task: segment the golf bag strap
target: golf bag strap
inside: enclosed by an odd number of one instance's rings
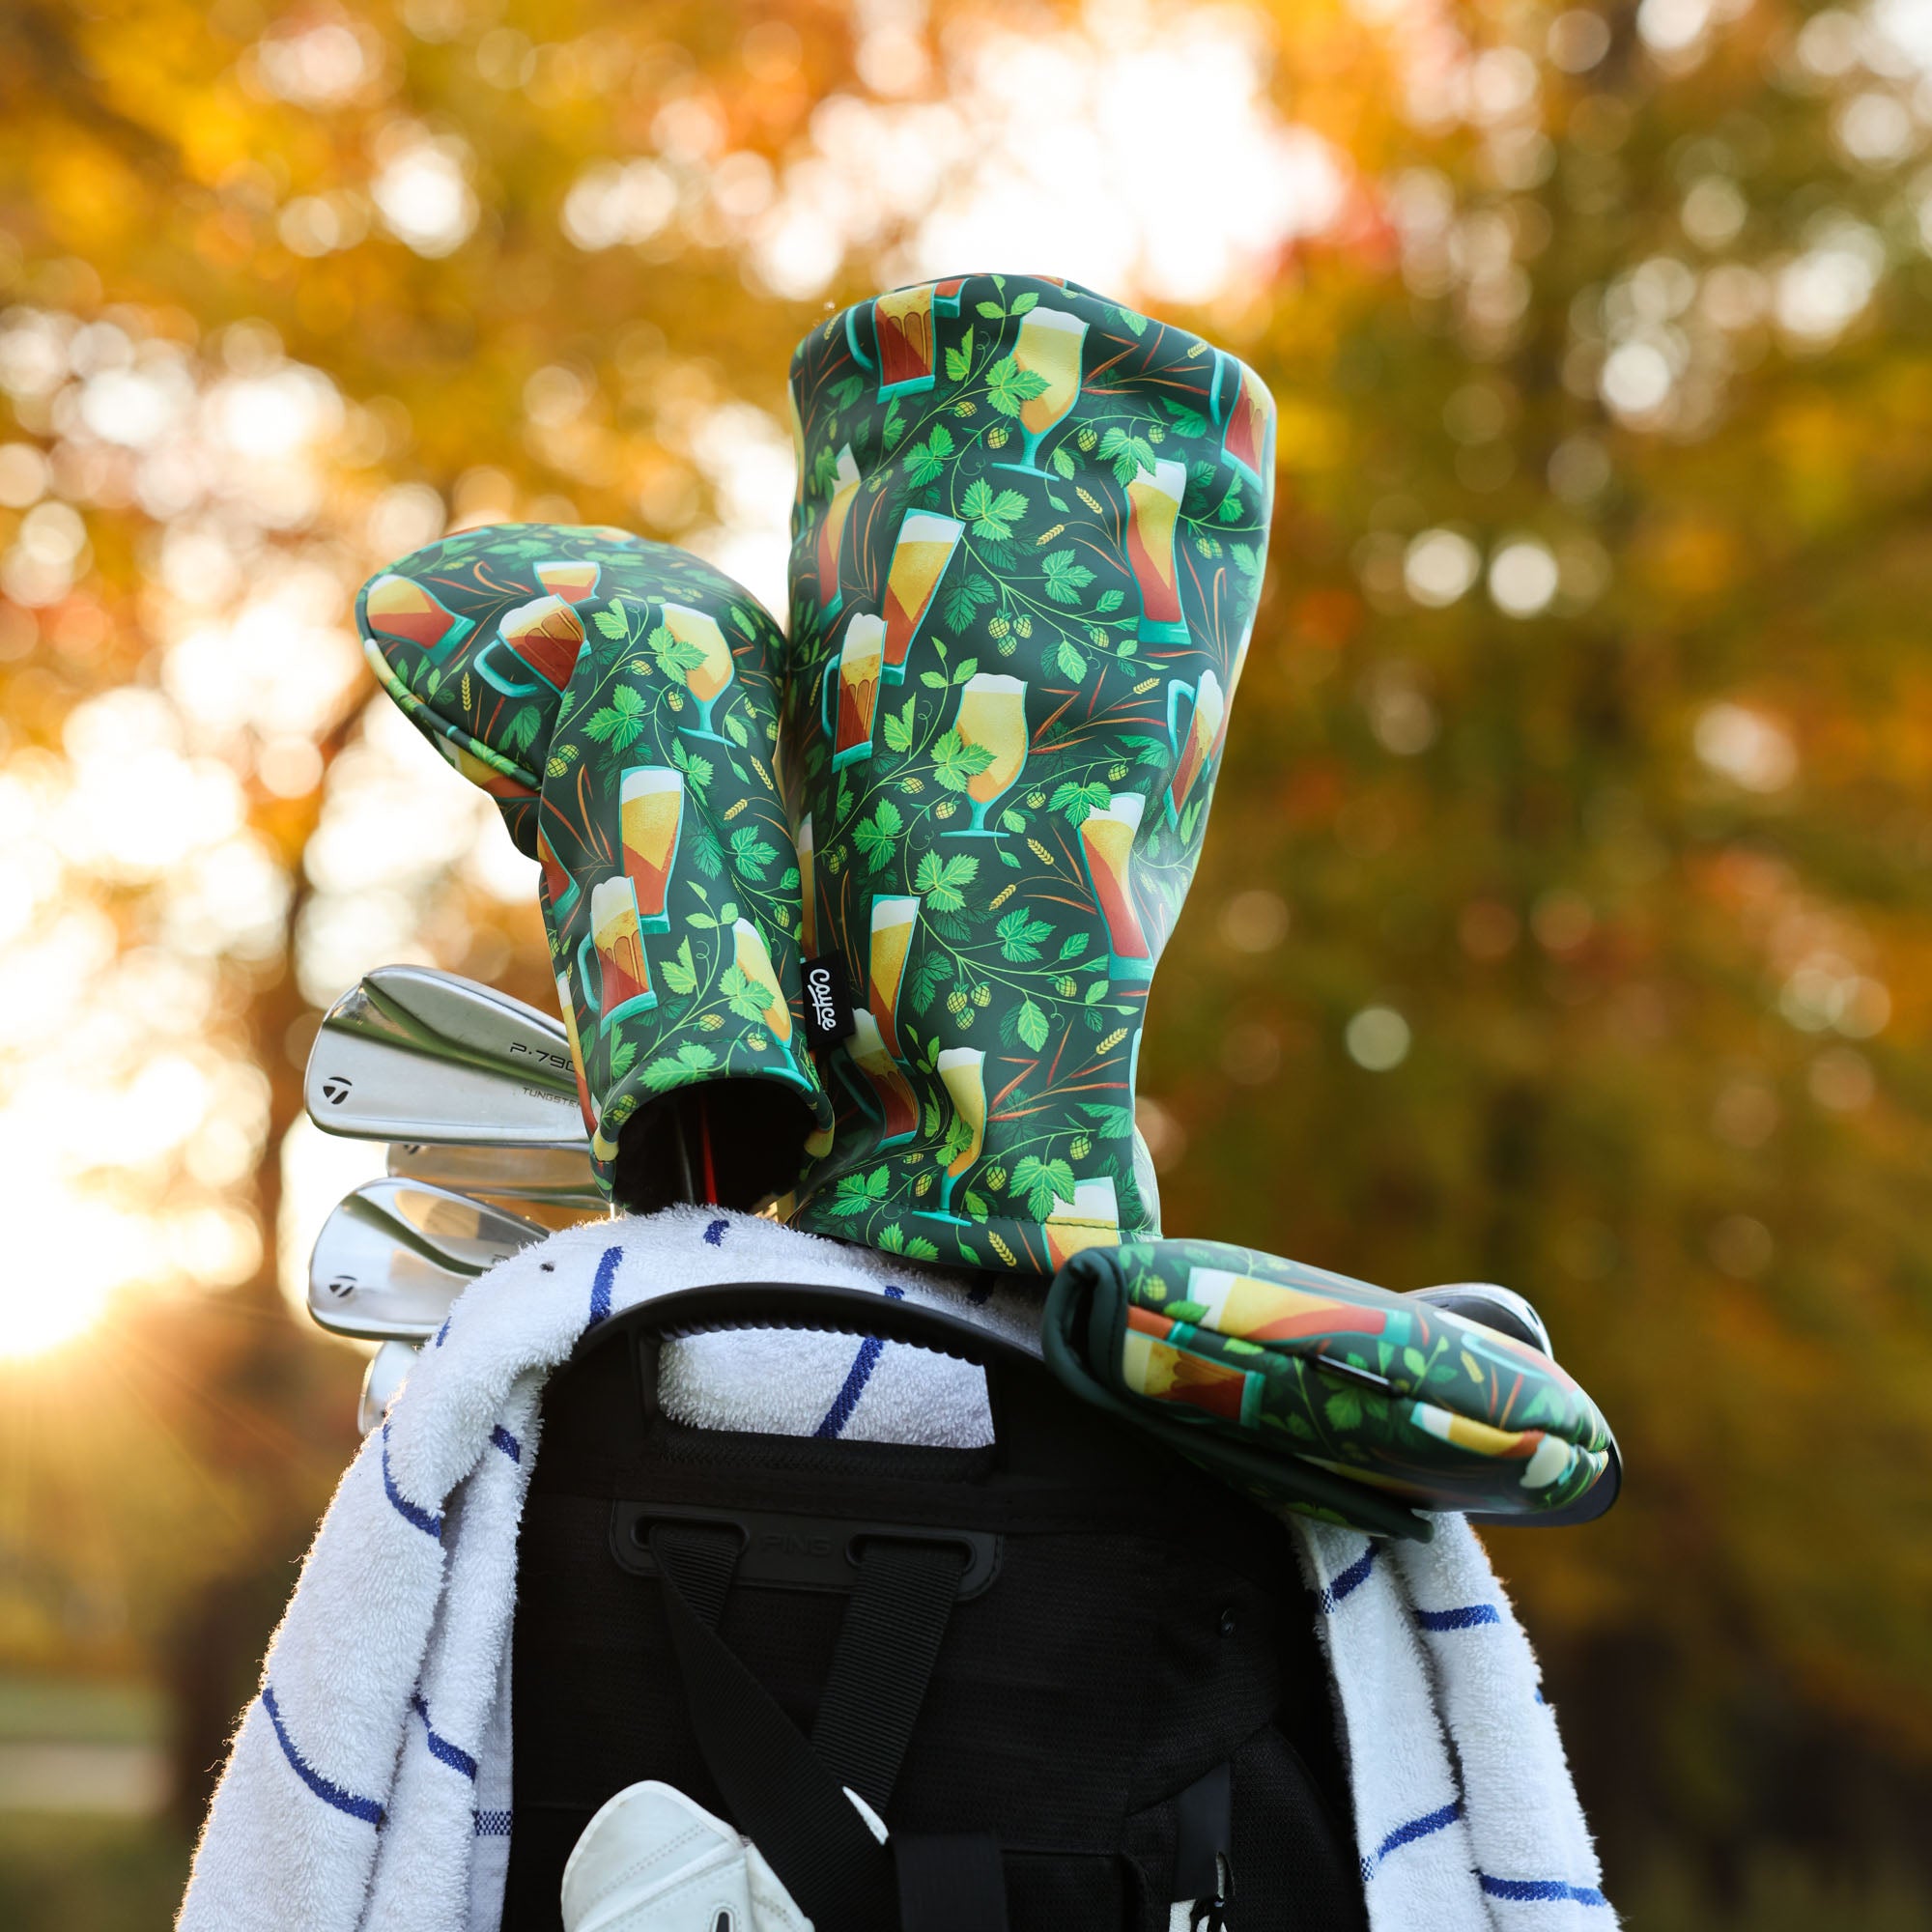
[[[966,1566],[966,1552],[957,1546],[876,1540],[867,1544],[861,1558],[858,1582],[840,1631],[812,1734],[813,1750],[840,1784],[851,1787],[881,1816],[890,1801]]]

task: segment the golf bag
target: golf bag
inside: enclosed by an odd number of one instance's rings
[[[753,1283],[663,1296],[595,1329],[547,1387],[542,1445],[523,1518],[513,1650],[514,1814],[503,1932],[553,1932],[564,1861],[594,1812],[621,1787],[648,1777],[671,1784],[752,1837],[819,1932],[1165,1932],[1184,1901],[1193,1925],[1313,1932],[1366,1924],[1324,1667],[1283,1525],[1141,1433],[1076,1403],[1030,1354],[953,1316],[847,1290]],[[985,1371],[996,1441],[984,1449],[945,1449],[696,1430],[668,1419],[656,1399],[661,1335],[763,1323],[866,1332],[976,1360]],[[892,1835],[880,1846],[846,1792],[882,1817]]]

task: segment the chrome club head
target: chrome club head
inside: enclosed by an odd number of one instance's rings
[[[357,1409],[358,1432],[365,1436],[384,1419],[386,1411],[419,1353],[419,1346],[392,1339],[385,1341],[368,1362],[361,1381]]]
[[[309,1058],[305,1079],[306,1110],[319,1127],[334,1135],[426,1144],[583,1150],[587,1144],[567,1038],[559,1022],[496,990],[434,969],[393,965],[372,972],[335,1003],[325,1017]]]
[[[598,1186],[586,1153],[579,1150],[397,1142],[389,1146],[386,1170],[391,1177],[417,1179],[474,1197],[582,1208],[582,1218],[595,1218],[609,1212],[609,1202]]]
[[[1500,1285],[1486,1283],[1460,1283],[1435,1286],[1412,1292],[1411,1298],[1436,1305],[1465,1320],[1491,1329],[1554,1359],[1548,1330],[1538,1311],[1526,1297]]]
[[[435,1333],[463,1289],[488,1268],[545,1236],[547,1229],[450,1190],[414,1180],[388,1179],[366,1183],[348,1196],[326,1220],[310,1259],[308,1310],[318,1324],[334,1333],[364,1339],[422,1341]]]

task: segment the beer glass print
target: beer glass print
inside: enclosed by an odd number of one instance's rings
[[[595,596],[601,578],[601,565],[593,560],[571,559],[538,561],[532,566],[534,575],[545,590],[560,597],[572,605],[582,605]]]
[[[1176,525],[1186,482],[1186,466],[1179,461],[1160,460],[1151,471],[1141,467],[1128,484],[1129,515],[1126,542],[1127,560],[1141,593],[1143,609],[1137,636],[1142,642],[1187,642],[1189,635],[1179,602],[1176,556]]]
[[[559,694],[567,683],[584,640],[583,621],[576,607],[557,594],[547,593],[505,613],[499,622],[497,635],[487,641],[473,660],[473,668],[485,682],[507,696],[526,696],[546,690]],[[499,668],[491,662],[500,654],[512,662]]]
[[[900,1049],[896,1027],[896,1005],[919,915],[919,897],[877,895],[871,901],[867,1005],[879,1028],[888,1052],[897,1059]]]
[[[878,396],[883,400],[896,394],[917,393],[930,388],[934,384],[933,284],[923,284],[878,297],[873,303],[875,340],[878,353]]]
[[[799,929],[802,960],[810,960],[817,956],[816,930],[814,831],[812,814],[807,812],[801,820],[795,840],[800,871],[800,924]]]
[[[992,753],[992,761],[984,770],[970,777],[966,787],[973,815],[968,835],[998,837],[998,828],[986,827],[987,810],[1016,782],[1025,767],[1029,741],[1025,705],[1026,686],[1022,679],[983,672],[971,677],[962,690],[954,726],[963,744],[980,746]]]
[[[1265,469],[1268,415],[1261,382],[1237,357],[1217,350],[1215,371],[1209,402],[1212,420],[1223,428],[1222,459],[1252,486],[1260,487]]]
[[[1094,1246],[1118,1246],[1120,1237],[1119,1211],[1114,1179],[1102,1177],[1076,1181],[1072,1203],[1065,1203],[1056,1195],[1053,1209],[1044,1223],[1050,1264],[1056,1272],[1073,1253]]]
[[[821,722],[834,746],[832,764],[836,770],[871,756],[882,668],[886,628],[884,620],[870,613],[855,612],[848,621],[838,657],[824,669],[821,694]]]
[[[1037,476],[1045,474],[1037,463],[1037,451],[1043,437],[1068,414],[1080,392],[1086,322],[1066,311],[1036,307],[1023,318],[1011,355],[1017,370],[1045,379],[1046,388],[1022,403],[1019,421],[1025,440],[1022,461],[992,466]]]
[[[901,524],[889,567],[886,589],[883,679],[889,683],[903,683],[907,655],[925,619],[937,590],[963,535],[964,526],[958,519],[934,513],[908,511]]]
[[[839,576],[842,537],[862,478],[850,443],[840,447],[837,462],[834,490],[820,526],[817,549],[818,596],[822,611],[828,619],[838,611],[843,601]]]
[[[1203,671],[1195,688],[1176,679],[1169,687],[1168,733],[1177,764],[1165,797],[1166,813],[1171,823],[1178,824],[1188,798],[1220,739],[1229,709],[1218,679],[1210,668]],[[1184,702],[1190,708],[1184,734],[1178,722]]]
[[[536,833],[538,858],[545,893],[553,922],[559,926],[578,896],[579,885],[557,858],[541,822]]]
[[[435,740],[438,753],[469,782],[497,800],[526,800],[537,798],[538,794],[529,784],[504,771],[500,767],[452,740],[440,736]]]
[[[576,1007],[567,974],[557,973],[554,978],[561,1017],[566,1036],[582,1113],[587,1134],[596,1132],[598,1118],[589,1089],[584,1056],[577,1020]]]
[[[884,1124],[879,1144],[881,1150],[900,1145],[911,1138],[919,1127],[919,1106],[905,1076],[887,1049],[872,1013],[862,1009],[854,1013],[854,1031],[843,1044],[850,1063],[863,1077],[863,1082],[847,1079],[868,1110],[877,1111]]]
[[[677,642],[698,653],[699,661],[681,672],[686,688],[698,707],[698,724],[679,726],[682,735],[721,743],[730,742],[712,727],[715,704],[735,678],[735,660],[728,640],[717,620],[707,612],[668,603],[663,608],[663,622]]]
[[[952,1195],[958,1179],[980,1157],[983,1145],[987,1109],[983,1073],[984,1053],[977,1049],[952,1048],[941,1050],[936,1064],[938,1071],[959,1118],[970,1133],[968,1142],[947,1166],[942,1185],[938,1213],[949,1218]]]
[[[629,876],[617,875],[600,880],[590,893],[590,931],[580,944],[578,957],[579,973],[586,991],[593,991],[592,954],[595,958],[594,998],[602,1033],[629,1014],[653,1009],[657,1003],[642,950],[640,923],[635,890]]]
[[[1129,868],[1133,844],[1139,832],[1145,802],[1139,793],[1113,793],[1106,810],[1092,810],[1079,826],[1080,845],[1090,881],[1099,905],[1108,937],[1110,981],[1151,980],[1154,961],[1131,895]]]
[[[474,629],[474,621],[448,611],[432,592],[412,580],[390,572],[376,579],[370,585],[363,604],[366,626],[379,637],[412,644],[439,660]]]
[[[752,921],[741,918],[733,923],[733,964],[766,997],[765,1023],[779,1044],[788,1052],[793,1030],[792,1015],[761,931]]]
[[[684,775],[671,767],[640,766],[625,769],[620,780],[620,829],[624,869],[634,888],[643,930],[658,932],[669,930],[669,919],[666,908],[668,883],[679,839],[684,799]]]

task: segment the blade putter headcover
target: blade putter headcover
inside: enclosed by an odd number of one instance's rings
[[[1159,1231],[1151,1164],[1137,1155],[1132,1115],[1136,1056],[1151,974],[1191,881],[1261,586],[1272,489],[1274,409],[1258,378],[1235,356],[1069,281],[985,273],[900,289],[828,319],[798,347],[789,384],[801,474],[793,517],[784,769],[798,832],[806,954],[836,953],[861,1009],[852,1037],[827,1053],[838,1125],[801,1182],[798,1225],[917,1258],[1049,1272],[1079,1247]]]
[[[647,1208],[668,1197],[665,1127],[679,1095],[701,1089],[719,1164],[711,1199],[743,1207],[792,1185],[807,1135],[830,1126],[831,1110],[794,1023],[799,999],[798,863],[773,769],[781,639],[772,619],[743,588],[697,557],[615,529],[497,526],[457,533],[408,557],[365,585],[356,609],[366,654],[387,692],[452,762],[497,798],[515,842],[541,865],[539,895],[596,1173],[623,1205]]]

